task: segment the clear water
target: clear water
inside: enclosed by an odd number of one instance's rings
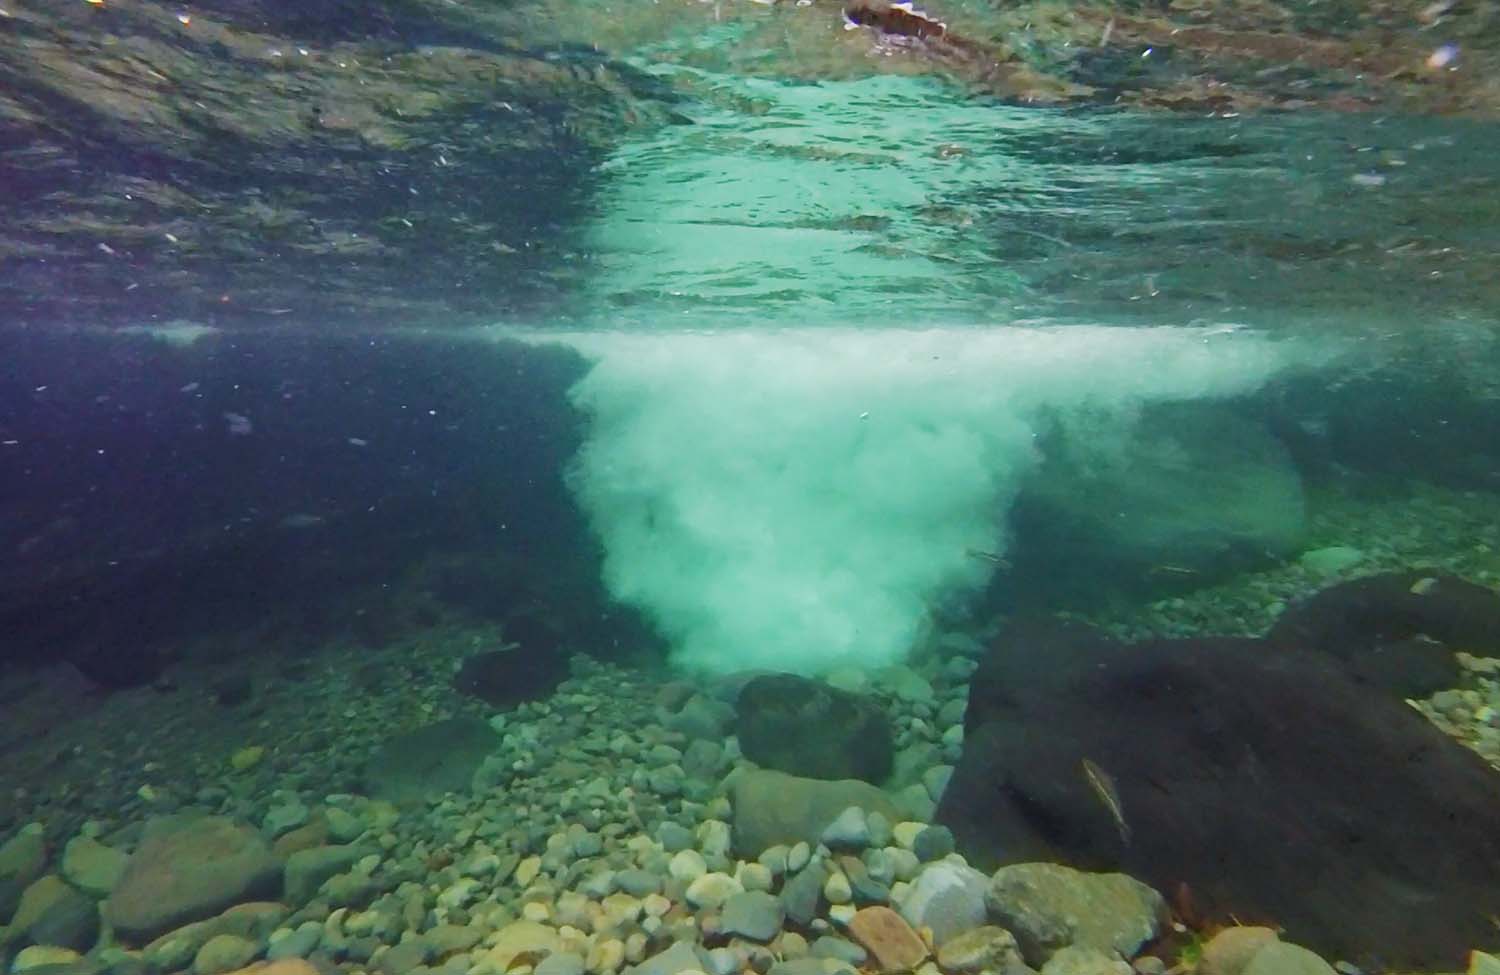
[[[474,903],[417,902],[408,942],[448,919],[488,940],[425,955],[408,970],[478,972],[525,901],[552,901],[583,874],[545,857],[570,825],[608,834],[612,868],[665,869],[665,858],[622,851],[664,821],[738,820],[714,796],[731,757],[701,780],[661,787],[648,746],[723,745],[734,724],[705,732],[664,703],[733,694],[752,672],[789,672],[867,691],[897,724],[900,758],[886,787],[910,802],[933,772],[1000,781],[1087,814],[1048,833],[1044,853],[1011,833],[997,798],[975,831],[975,807],[903,806],[903,818],[943,819],[972,863],[1029,858],[1149,875],[1179,927],[1123,952],[1188,964],[1241,900],[1287,913],[1288,937],[1367,970],[1458,970],[1457,948],[1495,949],[1464,866],[1500,861],[1472,825],[1500,764],[1500,125],[1484,117],[1338,112],[1325,107],[1272,114],[1016,105],[833,29],[814,57],[805,36],[768,47],[765,25],[695,7],[603,18],[577,5],[476,10],[470,36],[401,36],[392,45],[476,43],[501,24],[583,75],[607,61],[630,85],[637,124],[612,131],[605,146],[560,123],[550,143],[507,133],[508,102],[474,109],[449,132],[427,119],[418,143],[383,144],[303,164],[307,201],[321,180],[366,165],[383,174],[378,195],[330,196],[246,252],[267,271],[208,260],[155,277],[158,260],[133,238],[127,270],[100,273],[78,253],[13,253],[3,292],[14,320],[0,324],[0,921],[39,874],[56,871],[84,891],[59,852],[82,831],[123,853],[139,851],[141,822],[194,809],[248,825],[270,842],[289,833],[266,820],[286,806],[353,810],[375,893],[352,908],[394,915],[403,880],[451,889],[467,857],[540,855],[546,890],[505,876],[479,880]],[[1064,727],[1028,725],[1027,763],[961,710],[975,658],[1034,653],[1039,674],[1052,646],[1005,635],[1017,621],[1058,614],[1120,639],[1262,637],[1288,608],[1337,583],[1405,571],[1419,573],[1373,608],[1347,609],[1336,677],[1310,673],[1283,686],[1315,688],[1344,710],[1306,710],[1298,694],[1251,700],[1249,723],[1183,675],[1152,689],[1152,714],[1204,710],[1206,724],[1162,731],[1124,705],[1106,744],[1073,754],[1077,703],[1025,666],[1006,663],[1030,702],[1054,692]],[[397,821],[360,797],[377,792],[382,739],[449,718],[499,713],[504,744],[473,779]],[[228,135],[199,159],[111,158],[96,146],[51,171],[6,142],[19,213],[79,219],[79,186],[201,163],[232,196],[273,170],[257,155],[238,174]],[[1255,856],[1178,877],[1174,855],[1202,840],[1197,823],[1254,805],[1242,833],[1322,845],[1305,898],[1254,888]],[[557,660],[584,655],[572,684],[536,692],[546,704],[478,701],[460,667],[486,650]],[[1386,824],[1410,817],[1416,836],[1393,840],[1334,802],[1324,819],[1316,782],[1358,786],[1368,759],[1340,753],[1342,734],[1395,769]],[[1442,643],[1438,680],[1390,688],[1357,663]],[[69,936],[98,968],[123,972],[158,931]],[[1442,622],[1402,603],[1452,574],[1482,588]],[[309,225],[331,235],[376,214],[385,249],[350,232],[344,257],[295,256]],[[698,935],[679,924],[642,929],[630,952],[651,954],[677,940],[741,948],[700,913]],[[363,971],[400,929],[353,947],[324,939],[316,961]],[[306,921],[329,904],[290,882],[180,919],[198,921],[233,903],[280,895]],[[0,927],[0,961],[64,935]],[[41,866],[18,869],[27,823],[40,823],[50,849]],[[627,786],[641,807],[613,833],[602,828]],[[87,888],[83,914],[120,920],[105,891]],[[980,774],[966,748],[994,747],[1012,763]],[[473,728],[417,765],[468,753]],[[340,20],[311,15],[335,52]],[[1154,816],[1156,792],[1183,796],[1169,815]],[[269,930],[249,935],[248,957],[263,957]],[[1421,829],[1441,818],[1451,791],[1451,831]],[[796,940],[775,941],[778,960],[797,955]]]

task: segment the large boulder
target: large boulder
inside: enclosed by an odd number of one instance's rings
[[[1043,461],[1026,483],[1013,513],[1017,562],[1033,570],[1032,574],[1091,585],[1102,581],[1116,587],[1137,579],[1143,586],[1177,578],[1199,579],[1232,572],[1298,550],[1306,526],[1301,478],[1284,446],[1265,427],[1232,410],[1195,403],[1153,406],[1138,417],[1099,418],[1085,426],[1077,417],[1044,435],[1039,446]]]
[[[1453,651],[1462,650],[1481,656],[1500,656],[1500,593],[1442,572],[1418,570],[1374,575],[1334,585],[1286,609],[1267,636],[1270,641],[1293,650],[1315,650],[1341,659],[1355,675],[1402,697],[1424,697],[1457,684],[1461,674]]]
[[[1040,624],[1015,626],[997,642],[972,681],[963,756],[937,813],[971,861],[989,867],[1025,861],[1050,861],[1138,876],[1208,921],[1271,922],[1322,955],[1420,968],[1459,967],[1466,948],[1494,940],[1492,916],[1500,915],[1500,836],[1492,826],[1500,801],[1500,776],[1388,692],[1351,678],[1344,663],[1313,651],[1295,652],[1250,639],[1205,639],[1121,644],[1084,627]]]
[[[104,904],[104,916],[120,939],[140,944],[174,927],[213,916],[236,903],[278,896],[282,883],[282,864],[261,835],[249,827],[221,817],[168,816],[150,820],[119,881]]]
[[[382,744],[366,768],[364,786],[369,796],[387,800],[397,805],[418,805],[445,792],[469,792],[474,775],[488,755],[500,745],[500,738],[485,721],[472,717],[455,717],[393,736]]]
[[[567,659],[558,647],[548,646],[530,647],[523,645],[514,648],[484,651],[465,658],[454,678],[454,687],[462,693],[475,697],[496,708],[510,708],[526,701],[543,698],[551,694],[568,675]]]
[[[901,818],[895,803],[884,791],[866,782],[854,779],[833,781],[797,777],[772,770],[751,770],[736,775],[730,786],[733,815],[733,842],[736,853],[743,858],[752,860],[769,847],[779,844],[790,845],[804,841],[816,846],[826,827],[851,806],[880,813],[893,823]]]
[[[893,736],[887,716],[874,699],[834,687],[824,682],[789,674],[758,675],[746,683],[738,695],[736,733],[743,755],[760,765],[796,776],[831,780],[856,779],[879,783],[891,774],[893,762]]]

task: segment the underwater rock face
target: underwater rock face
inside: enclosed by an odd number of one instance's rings
[[[414,805],[447,792],[468,792],[475,773],[488,755],[500,746],[500,739],[485,721],[471,717],[456,717],[397,735],[387,740],[372,759],[365,773],[365,787],[371,797],[386,799],[398,805]]]
[[[1461,673],[1453,652],[1462,650],[1481,656],[1500,656],[1500,594],[1440,571],[1418,571],[1373,575],[1335,585],[1286,610],[1268,635],[1269,641],[1292,648],[1317,650],[1345,661],[1359,677],[1404,697],[1425,697],[1438,690],[1457,686]]]
[[[831,780],[858,779],[878,784],[890,775],[893,765],[893,737],[886,713],[871,699],[833,687],[823,682],[788,674],[756,676],[743,687],[737,699],[738,718],[735,730],[743,755],[762,766],[802,777]]]
[[[1097,421],[1106,427],[1064,425],[1041,442],[1045,460],[1024,489],[1015,512],[1019,561],[1065,579],[1086,575],[1085,587],[1102,580],[1113,587],[1135,578],[1150,584],[1181,578],[1195,581],[1232,573],[1298,549],[1305,526],[1303,490],[1299,474],[1285,446],[1263,426],[1227,409],[1196,402],[1155,406],[1136,419]],[[1115,429],[1116,423],[1133,423],[1133,428]]]
[[[1119,870],[1152,884],[1203,920],[1273,923],[1325,956],[1411,967],[1459,967],[1466,949],[1494,939],[1490,916],[1500,911],[1500,838],[1491,825],[1500,803],[1500,781],[1481,759],[1438,731],[1393,695],[1356,680],[1340,662],[1317,652],[1281,652],[1263,640],[1221,638],[1120,643],[1083,626],[1049,622],[1015,625],[995,643],[972,683],[964,754],[938,812],[972,862],[987,867],[1037,860],[1057,861],[1088,870]]]

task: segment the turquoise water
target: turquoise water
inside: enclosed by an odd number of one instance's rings
[[[595,18],[587,9],[474,10],[474,32],[521,17],[538,61],[620,99],[634,123],[583,136],[539,67],[451,131],[422,115],[414,143],[370,120],[424,110],[421,92],[383,90],[369,114],[332,86],[306,110],[364,140],[339,156],[114,160],[75,132],[104,185],[199,163],[256,209],[262,193],[289,209],[220,245],[263,270],[224,266],[220,281],[205,250],[167,275],[139,238],[98,242],[114,263],[102,280],[39,247],[0,269],[18,313],[0,326],[0,969],[70,974],[231,973],[270,959],[289,975],[1211,971],[1199,962],[1222,928],[1256,943],[1246,974],[1490,970],[1500,807],[1500,126],[1484,119],[1327,111],[1166,113],[1099,105],[1012,105],[830,25],[827,63],[780,49],[718,11]],[[96,178],[26,171],[58,223],[96,218],[67,193]],[[294,201],[258,186],[267,158],[296,172]],[[377,193],[316,195],[354,170],[378,173]],[[290,57],[256,35],[210,57]]]

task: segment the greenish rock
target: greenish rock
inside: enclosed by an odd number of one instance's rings
[[[1316,574],[1326,576],[1336,575],[1364,561],[1366,555],[1358,549],[1346,546],[1331,546],[1305,552],[1298,561],[1302,567]]]
[[[1127,958],[1134,957],[1141,945],[1155,937],[1167,912],[1163,898],[1149,886],[1123,874],[1086,873],[1055,863],[1026,863],[1001,867],[993,876],[984,900],[991,920],[1014,934],[1027,963],[1040,966],[1062,947],[1073,946]]]
[[[365,826],[362,820],[347,810],[336,806],[331,806],[322,811],[329,831],[329,838],[338,844],[348,844],[359,838],[365,832]]]
[[[70,948],[82,952],[90,950],[98,940],[100,929],[99,905],[93,898],[65,884],[58,896],[49,903],[37,918],[30,923],[26,930],[27,936],[32,943]]]
[[[262,821],[262,830],[272,838],[277,838],[307,823],[311,814],[306,805],[297,800],[276,806],[269,810]]]
[[[779,896],[787,919],[802,927],[809,925],[818,915],[818,909],[823,897],[823,889],[830,872],[821,860],[810,864],[795,874],[784,884]]]
[[[11,919],[7,934],[0,938],[0,944],[10,941],[17,941],[58,902],[72,894],[77,894],[56,874],[47,874],[36,879],[24,889]]]
[[[104,903],[104,915],[118,937],[133,943],[143,942],[189,922],[214,916],[234,904],[276,896],[281,886],[282,866],[258,832],[223,817],[167,816],[148,822],[119,882]]]
[[[108,896],[118,884],[125,870],[129,857],[123,852],[105,845],[90,837],[80,835],[73,838],[65,847],[61,863],[61,873],[69,883],[91,896],[102,899]]]
[[[1291,943],[1275,941],[1264,946],[1253,955],[1243,971],[1243,975],[1336,975],[1334,968],[1314,952]]]
[[[370,851],[361,846],[349,845],[315,847],[294,853],[287,859],[285,867],[285,896],[288,902],[294,905],[304,904],[313,898],[326,881],[349,870]]]
[[[780,931],[785,918],[785,911],[782,904],[774,895],[761,891],[742,891],[733,894],[724,901],[720,919],[720,926],[723,931],[762,943],[770,942]]]
[[[627,970],[628,975],[676,975],[680,973],[703,970],[705,963],[693,945],[683,941],[679,941],[666,949]]]
[[[1133,975],[1133,969],[1127,962],[1091,947],[1077,946],[1067,946],[1054,953],[1041,970],[1041,975]],[[1280,973],[1280,975],[1292,975],[1292,973]]]
[[[185,931],[180,934],[175,932],[171,935],[155,940],[143,950],[142,955],[150,968],[157,971],[176,972],[186,969],[191,965],[198,950],[206,939],[192,936],[192,932]]]
[[[319,922],[309,920],[290,930],[283,929],[273,934],[269,941],[266,953],[267,960],[274,961],[289,958],[305,958],[317,949],[322,938],[323,928]]]
[[[789,674],[769,674],[751,678],[738,693],[735,733],[744,756],[758,765],[797,776],[827,780],[857,779],[872,783],[884,781],[892,771],[894,757],[893,734],[886,713],[872,697],[846,692],[823,682]]]
[[[17,975],[28,972],[40,972],[44,970],[59,969],[76,964],[82,959],[79,953],[71,949],[57,946],[43,945],[33,945],[21,950],[11,962],[9,971]]]
[[[467,926],[452,924],[439,924],[423,934],[423,939],[431,949],[435,957],[440,958],[470,950],[480,941],[483,932]]]
[[[364,777],[366,790],[373,797],[387,800],[399,806],[413,806],[449,792],[466,793],[470,791],[472,779],[488,755],[500,745],[500,738],[484,720],[470,717],[456,717],[397,735],[385,741],[367,766]]]
[[[47,850],[44,829],[40,823],[30,823],[20,828],[0,846],[0,877],[21,879],[24,883],[28,883],[40,876],[46,866]]]
[[[220,934],[210,938],[201,946],[194,956],[192,966],[194,975],[222,975],[245,967],[259,954],[259,945],[250,939],[230,934]]]
[[[431,956],[430,946],[420,937],[403,941],[391,947],[381,954],[375,963],[375,969],[385,975],[406,975],[426,963]]]
[[[535,969],[535,975],[584,975],[585,969],[585,959],[573,952],[555,952],[540,962]]]
[[[827,780],[798,777],[771,770],[751,770],[737,776],[730,787],[733,812],[733,837],[736,854],[747,859],[754,859],[765,849],[778,844],[790,846],[800,841],[816,844],[826,827],[852,806],[879,813],[893,822],[901,818],[895,804],[885,792],[870,783],[853,779]]]

